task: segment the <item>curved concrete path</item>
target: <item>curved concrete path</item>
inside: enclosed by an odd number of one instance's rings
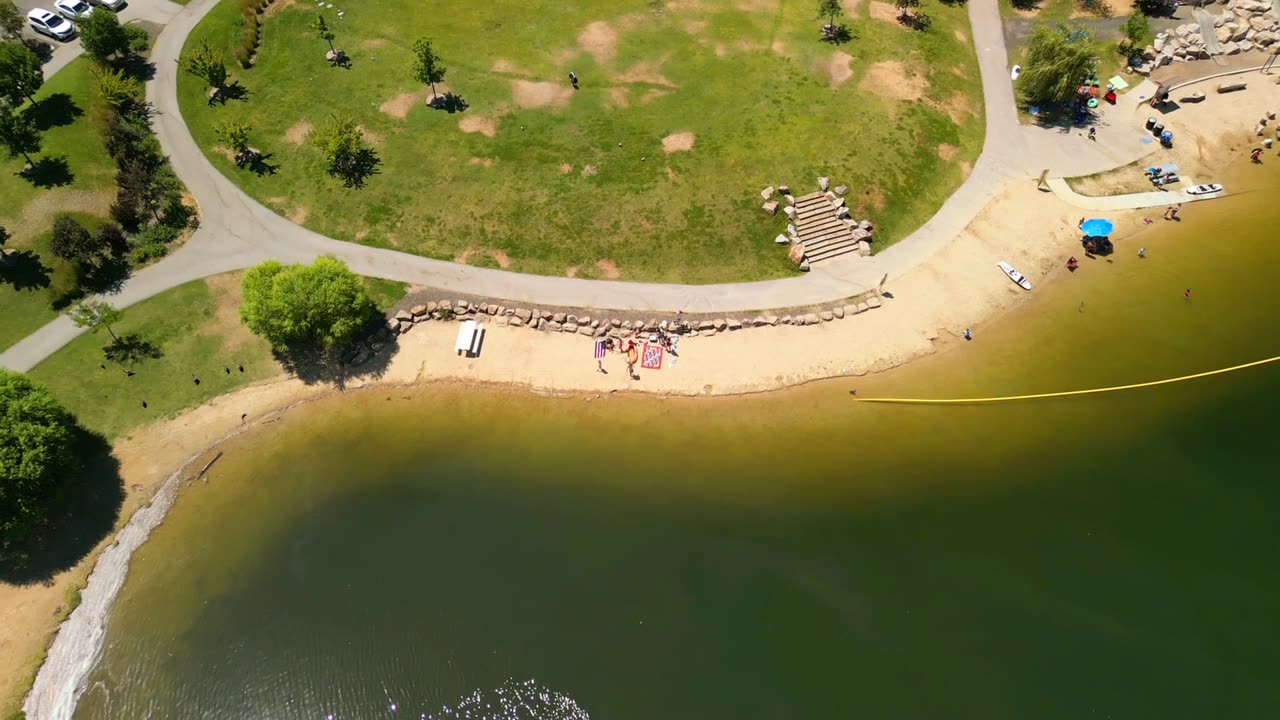
[[[1009,182],[1039,174],[1039,157],[1064,154],[1050,151],[1063,141],[1058,132],[1028,131],[1018,122],[997,0],[971,0],[968,10],[981,76],[986,119],[985,145],[972,173],[927,223],[891,248],[869,258],[849,257],[833,260],[803,276],[762,282],[708,285],[656,284],[549,277],[478,268],[330,239],[289,222],[246,195],[208,162],[191,136],[179,112],[176,94],[179,56],[188,34],[218,0],[196,0],[175,15],[157,39],[152,58],[157,76],[148,86],[148,97],[159,111],[154,126],[164,150],[201,208],[202,224],[186,244],[164,260],[133,275],[118,292],[104,298],[122,308],[187,282],[223,272],[246,268],[270,258],[291,262],[308,262],[325,253],[340,257],[357,273],[457,292],[526,303],[619,310],[724,313],[819,304],[856,295],[878,286],[882,277],[896,278],[915,268],[958,235]],[[0,365],[26,371],[82,333],[63,315],[0,354]],[[1111,153],[1099,152],[1098,145],[1074,143],[1069,152],[1073,172],[1081,167],[1105,169],[1122,163]]]

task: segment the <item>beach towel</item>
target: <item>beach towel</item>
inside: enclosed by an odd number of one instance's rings
[[[643,351],[643,357],[641,365],[643,368],[656,370],[661,368],[663,352],[663,348],[660,346],[645,344]]]
[[[594,359],[603,359],[606,355],[606,341],[603,339],[597,339],[595,342],[594,355]]]

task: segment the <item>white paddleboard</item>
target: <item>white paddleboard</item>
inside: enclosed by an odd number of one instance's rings
[[[1020,65],[1014,65],[1011,71],[1011,80],[1016,81],[1022,69]]]

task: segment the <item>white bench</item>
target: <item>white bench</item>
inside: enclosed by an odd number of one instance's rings
[[[455,352],[464,354],[469,357],[477,355],[481,345],[485,331],[483,326],[478,324],[475,320],[466,320],[461,323],[455,345]]]

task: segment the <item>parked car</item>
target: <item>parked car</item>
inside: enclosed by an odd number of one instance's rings
[[[113,11],[118,11],[124,8],[126,4],[125,0],[90,0],[95,5],[97,5]]]
[[[92,14],[93,10],[92,6],[83,0],[55,0],[54,6],[57,13],[70,20],[79,20]]]
[[[74,25],[65,19],[49,11],[37,8],[30,11],[27,16],[29,24],[34,31],[52,38],[64,41],[70,40],[74,36],[75,30]]]

